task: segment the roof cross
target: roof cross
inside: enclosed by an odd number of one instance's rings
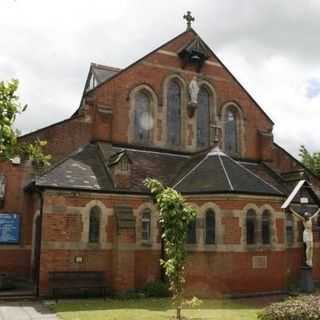
[[[186,13],[183,17],[187,22],[187,30],[190,30],[191,28],[191,24],[194,20],[195,22],[195,18],[192,16],[190,11],[187,11],[187,15]]]

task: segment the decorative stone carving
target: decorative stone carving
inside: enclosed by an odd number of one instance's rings
[[[197,79],[196,75],[191,81],[189,85],[189,94],[190,100],[188,104],[188,111],[189,117],[193,117],[195,111],[198,106],[198,96],[200,88]]]

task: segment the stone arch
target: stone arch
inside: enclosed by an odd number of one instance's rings
[[[108,242],[107,237],[107,233],[106,229],[108,221],[108,216],[109,216],[113,215],[111,211],[107,209],[103,202],[102,202],[98,200],[93,200],[89,202],[88,202],[82,211],[82,217],[83,229],[82,233],[81,240],[84,244],[89,242],[89,231],[90,217],[90,213],[92,208],[97,207],[100,209],[100,220],[99,241],[95,244],[101,246],[107,243]]]
[[[203,222],[202,243],[206,246],[208,246],[205,241],[206,223],[206,214],[208,210],[212,210],[214,212],[215,216],[215,240],[214,244],[210,244],[210,246],[215,246],[223,243],[223,233],[224,229],[222,223],[222,216],[221,209],[219,206],[212,202],[208,202],[201,206],[200,212]]]
[[[155,206],[151,203],[150,202],[146,202],[146,203],[141,204],[138,208],[134,210],[134,214],[136,218],[136,238],[138,243],[142,243],[144,242],[142,238],[142,217],[143,213],[147,210],[151,210],[151,236],[150,240],[151,244],[155,244],[159,235],[158,224],[159,213]]]
[[[277,237],[276,226],[275,217],[276,213],[274,209],[271,205],[267,204],[265,204],[260,207],[260,213],[259,217],[260,221],[259,222],[261,226],[264,211],[268,211],[270,214],[270,227],[271,231],[270,240],[270,245],[277,243]]]
[[[158,99],[157,95],[151,86],[144,84],[140,84],[132,89],[129,94],[129,100],[130,104],[129,115],[128,139],[128,143],[136,143],[136,134],[135,136],[136,130],[135,120],[136,110],[136,98],[139,93],[145,94],[148,98],[150,103],[150,117],[151,115],[150,122],[151,122],[150,129],[150,137],[147,144],[151,144],[154,143],[155,138],[157,135],[157,127],[156,123],[158,104]]]
[[[198,106],[197,110],[193,119],[193,125],[195,133],[195,140],[197,149],[204,149],[208,148],[213,140],[213,132],[212,128],[216,121],[216,93],[213,87],[209,82],[204,80],[199,80],[199,86],[200,88],[198,98]],[[203,135],[206,135],[206,138],[203,138]],[[204,103],[208,106],[203,105]],[[202,93],[205,92],[205,95]]]
[[[244,137],[245,137],[244,115],[241,107],[237,103],[233,102],[226,102],[222,107],[221,111],[222,133],[222,142],[223,150],[228,153],[227,148],[227,138],[226,129],[228,113],[230,110],[234,114],[235,120],[235,125],[234,132],[237,137],[234,137],[236,145],[232,151],[231,155],[238,156],[243,156],[245,153],[245,141]]]
[[[260,210],[257,205],[256,205],[252,203],[248,203],[242,210],[242,226],[241,243],[248,245],[247,241],[247,215],[250,210],[252,210],[254,211],[256,216],[255,227],[255,243],[253,244],[249,244],[249,245],[253,245],[257,246],[257,245],[259,242],[259,230],[258,232],[259,224]]]

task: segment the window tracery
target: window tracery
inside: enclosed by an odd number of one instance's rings
[[[148,94],[141,90],[141,91],[137,92],[135,96],[134,124],[135,132],[135,141],[142,144],[149,143],[151,142],[151,130],[153,126],[153,119],[151,109],[151,100]]]
[[[237,155],[239,152],[238,125],[239,127],[238,118],[238,114],[237,110],[233,107],[232,106],[227,108],[225,117],[224,122],[224,144],[225,152],[231,155]]]
[[[197,123],[197,143],[198,147],[203,148],[207,148],[209,145],[209,130],[210,114],[209,110],[210,106],[210,96],[208,90],[203,86],[201,86],[198,96],[198,100]]]
[[[180,145],[181,141],[181,105],[182,101],[181,92],[181,87],[179,83],[175,80],[171,80],[168,85],[167,92],[167,143],[171,145],[176,146]]]

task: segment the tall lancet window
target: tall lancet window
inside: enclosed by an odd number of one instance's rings
[[[100,208],[97,206],[93,206],[95,207],[91,208],[89,216],[89,242],[92,243],[97,243],[99,242],[100,228]]]
[[[209,146],[209,121],[210,115],[209,117],[210,98],[208,90],[203,87],[201,87],[198,97],[198,101],[197,122],[197,143],[198,147],[203,148],[205,148]]]
[[[225,122],[224,133],[224,141],[225,153],[233,155],[237,155],[239,151],[237,126],[238,128],[237,119],[237,111],[233,108],[228,108],[226,112]]]
[[[135,137],[135,141],[142,144],[151,142],[151,132],[153,125],[153,120],[151,110],[151,102],[150,98],[147,94],[140,90],[135,96],[135,110],[134,117]]]
[[[167,90],[167,140],[168,144],[176,146],[180,145],[181,139],[181,88],[177,81],[173,80],[169,82]]]

